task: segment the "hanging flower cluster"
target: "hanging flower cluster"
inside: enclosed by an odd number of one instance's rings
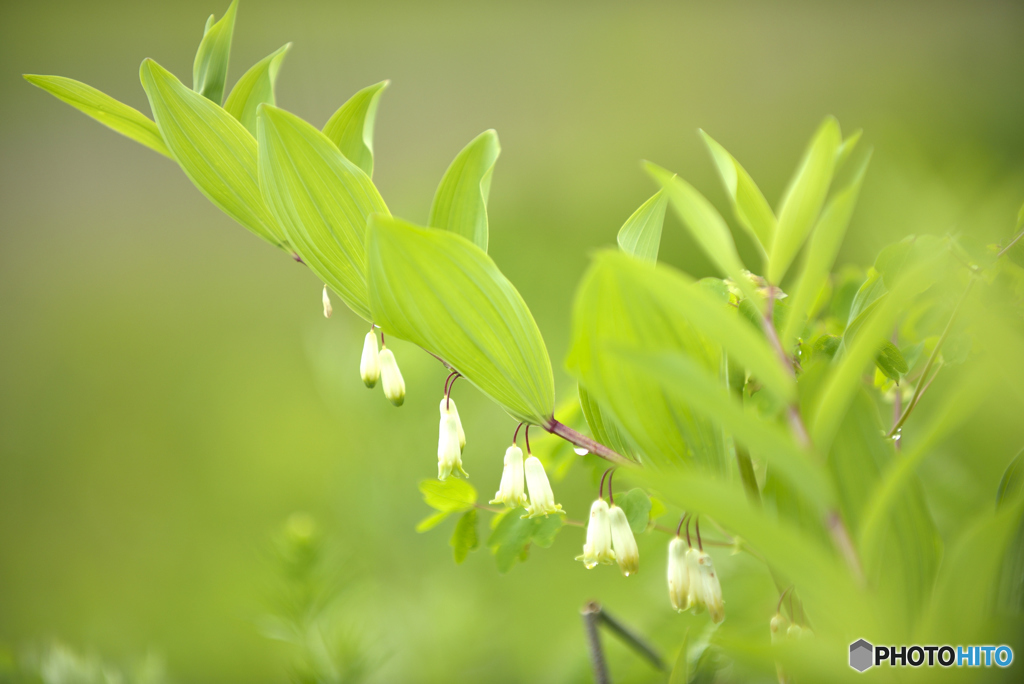
[[[599,489],[599,497],[592,505],[583,552],[576,560],[582,560],[587,569],[591,569],[600,564],[610,564],[617,561],[624,576],[629,576],[637,573],[639,568],[639,554],[637,545],[624,510],[614,504],[612,481],[613,469],[609,469],[602,477]],[[606,476],[608,478],[610,506],[603,499],[603,487]]]
[[[360,375],[365,385],[369,388],[374,387],[378,380],[382,380],[382,388],[387,399],[395,406],[401,406],[404,402],[406,390],[405,383],[392,351],[387,348],[381,335],[382,342],[380,352],[377,346],[376,335],[371,328],[364,339],[364,343],[360,361]],[[329,303],[325,309],[325,315],[329,315],[328,311]]]
[[[504,467],[498,490],[490,504],[502,504],[509,508],[525,507],[526,513],[523,517],[547,516],[554,513],[564,514],[561,505],[556,503],[548,478],[541,462],[531,453],[529,443],[529,426],[526,426],[525,435],[527,450],[527,456],[524,463],[523,452],[515,443],[519,430],[524,425],[520,424],[513,437],[513,444],[505,450]]]
[[[703,551],[698,522],[696,528],[698,548],[694,549],[690,541],[688,516],[683,517],[676,535],[669,545],[667,576],[670,602],[674,609],[680,612],[691,609],[695,614],[707,609],[713,622],[718,623],[724,621],[724,602],[719,581],[710,555]],[[686,539],[685,544],[679,533],[686,523]]]

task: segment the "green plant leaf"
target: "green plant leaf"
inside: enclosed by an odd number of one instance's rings
[[[909,371],[908,365],[899,349],[890,341],[885,341],[878,352],[875,361],[876,367],[886,376],[898,384],[901,377]]]
[[[745,273],[731,234],[725,222],[709,201],[695,189],[676,175],[650,162],[645,162],[645,170],[665,190],[674,209],[699,245],[716,266],[735,283],[751,301],[760,303],[761,299]]]
[[[890,625],[907,637],[914,620],[927,600],[939,564],[941,542],[919,483],[913,478],[906,482],[901,495],[887,514],[883,536],[872,541],[875,546],[859,548],[865,573],[874,587],[893,609],[893,614],[899,618]],[[892,439],[885,438],[874,399],[863,389],[859,389],[828,454],[828,464],[839,493],[840,511],[852,534],[857,536],[865,510],[886,469],[895,465],[898,461]]]
[[[140,73],[159,130],[168,148],[191,181],[210,201],[236,221],[271,244],[282,246],[286,242],[284,234],[262,199],[257,178],[257,148],[255,138],[233,117],[216,104],[187,88],[173,75],[151,59],[143,60]]]
[[[456,525],[449,543],[453,550],[454,561],[460,565],[466,558],[469,552],[478,548],[479,544],[477,529],[478,514],[476,508],[471,508],[462,515]]]
[[[666,192],[663,188],[642,204],[627,220],[620,229],[617,235],[617,243],[623,251],[643,261],[653,263],[657,261],[667,204],[668,200]]]
[[[557,533],[561,530],[565,523],[563,515],[549,515],[549,516],[534,519],[535,523],[531,539],[533,543],[542,548],[549,548],[554,542]]]
[[[646,350],[673,350],[694,357],[702,366],[717,372],[721,353],[682,316],[670,309],[666,301],[698,290],[701,286],[688,284],[666,266],[659,264],[652,268],[619,251],[609,250],[598,255],[580,283],[573,308],[572,341],[567,367],[601,408],[604,420],[612,420],[650,463],[685,462],[715,469],[724,468],[724,446],[721,431],[675,398],[666,396],[650,378],[622,372],[621,362],[605,353],[606,348],[628,347]],[[665,291],[665,284],[672,286],[672,291]]]
[[[812,441],[819,450],[827,450],[852,398],[860,385],[863,374],[876,357],[877,353],[891,333],[897,318],[916,295],[931,285],[937,276],[936,259],[920,261],[903,274],[888,295],[882,298],[866,318],[843,357],[833,369],[822,391],[813,416],[808,420]]]
[[[788,351],[792,350],[810,309],[828,279],[829,272],[836,258],[856,203],[870,156],[868,156],[859,167],[848,184],[829,200],[812,235],[799,283],[791,299],[789,316],[782,335],[782,340]]]
[[[451,513],[451,511],[438,511],[419,522],[416,526],[415,530],[419,533],[425,532],[435,527],[446,519]]]
[[[683,320],[704,336],[722,347],[733,361],[744,365],[777,398],[786,402],[795,397],[795,386],[792,378],[783,368],[762,333],[756,311],[751,311],[756,319],[752,327],[738,317],[735,311],[704,285],[693,281],[683,273],[665,265],[650,269],[618,252],[608,250],[597,254],[590,271],[591,277],[609,281],[607,287],[619,287],[636,292],[635,299],[647,299],[654,308],[650,315],[663,318],[669,317]],[[594,302],[595,306],[600,307],[600,302]]]
[[[536,529],[542,522],[543,518],[524,518],[525,510],[520,507],[503,516],[492,532],[488,540],[487,545],[494,555],[500,573],[507,573],[518,559],[524,555]]]
[[[652,502],[645,491],[640,488],[635,488],[615,496],[615,504],[622,508],[625,513],[631,529],[634,534],[640,534],[646,531],[652,506]]]
[[[486,252],[488,247],[488,228],[487,205],[493,169],[500,152],[498,137],[494,130],[487,130],[475,138],[460,151],[446,171],[435,193],[428,221],[430,227],[451,231],[464,237]]]
[[[699,130],[711,154],[732,204],[733,210],[738,222],[754,239],[764,257],[770,248],[777,228],[777,220],[769,204],[751,177],[734,157],[704,131]]]
[[[356,93],[333,114],[323,128],[323,133],[336,145],[343,155],[372,178],[374,165],[373,144],[375,117],[380,96],[391,82],[386,80],[362,89]]]
[[[238,81],[232,89],[224,105],[226,111],[240,121],[247,130],[255,136],[257,131],[257,110],[259,105],[264,103],[274,105],[275,101],[274,87],[279,69],[292,44],[288,43],[253,65]]]
[[[155,122],[137,110],[84,83],[65,77],[27,74],[23,77],[29,82],[82,112],[109,128],[166,156],[173,159]]]
[[[592,435],[597,442],[608,446],[618,453],[636,461],[635,450],[618,427],[605,415],[597,402],[585,389],[582,384],[578,384],[579,405]]]
[[[843,140],[838,149],[837,149],[835,169],[836,174],[844,166],[851,156],[862,136],[863,131],[859,129]]]
[[[372,321],[367,291],[365,243],[367,217],[374,213],[388,215],[388,210],[375,186],[365,173],[342,155],[335,145],[321,132],[295,115],[275,107],[261,105],[258,125],[260,189],[267,204],[285,230],[291,245],[313,272],[336,292],[353,311],[368,321]]]
[[[775,469],[821,511],[835,498],[834,487],[818,463],[799,448],[782,428],[761,418],[755,409],[741,405],[711,372],[683,353],[653,353],[627,347],[607,348],[604,353],[621,369],[626,369],[628,373],[648,380],[659,394],[675,398],[693,411],[732,433],[736,440],[746,445],[754,455],[766,460],[770,468]]]
[[[1024,491],[1024,449],[1015,456],[1015,457],[1007,467],[1001,479],[997,492],[996,502],[998,507],[1003,506],[1006,502],[1016,500]]]
[[[836,164],[837,153],[841,140],[839,125],[835,118],[830,116],[825,119],[816,132],[780,205],[778,225],[771,248],[767,276],[770,283],[779,284],[811,230],[826,198]]]
[[[367,265],[373,321],[387,333],[412,342],[443,359],[519,421],[544,426],[551,419],[554,406],[554,382],[549,356],[539,329],[523,299],[486,253],[462,236],[442,230],[421,227],[376,214],[370,219],[367,241]]]
[[[450,478],[444,482],[434,479],[422,480],[418,486],[425,503],[436,510],[449,513],[462,511],[472,508],[477,500],[476,489],[463,479]]]
[[[222,19],[213,23],[213,15],[208,19],[202,40],[196,54],[193,67],[193,90],[218,105],[222,103],[226,84],[228,67],[237,7],[237,0],[233,0]]]

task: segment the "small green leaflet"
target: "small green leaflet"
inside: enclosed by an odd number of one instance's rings
[[[890,341],[886,341],[878,352],[875,361],[878,368],[884,375],[898,384],[902,375],[907,373],[909,369],[908,365],[899,349]]]
[[[779,284],[811,230],[824,203],[831,183],[841,139],[839,125],[834,117],[828,116],[819,126],[789,187],[782,200],[779,212],[778,225],[770,251],[767,277],[770,283]]]
[[[453,550],[454,561],[460,565],[466,558],[469,552],[478,548],[479,544],[477,529],[478,512],[475,508],[471,508],[462,515],[456,525],[449,543]]]
[[[372,178],[374,165],[373,139],[376,113],[380,96],[391,82],[386,80],[362,89],[355,94],[334,113],[323,128],[323,133],[336,145],[343,155]]]
[[[168,157],[173,159],[155,123],[139,111],[86,84],[65,77],[27,74],[23,77],[29,82],[79,110],[107,127]]]
[[[187,176],[207,198],[231,217],[271,244],[282,246],[286,237],[262,200],[257,179],[257,147],[255,138],[237,120],[216,104],[187,88],[169,72],[151,59],[142,62],[140,76],[162,137]]]
[[[771,246],[777,226],[777,220],[769,204],[751,177],[733,156],[701,129],[700,132],[712,156],[731,201],[734,213],[738,221],[750,234],[761,249],[762,255],[766,255]]]
[[[292,247],[319,278],[333,289],[352,310],[367,321],[371,320],[366,278],[365,234],[367,217],[373,213],[388,215],[388,210],[373,183],[365,173],[342,155],[337,148],[323,133],[293,114],[269,105],[261,105],[258,125],[260,189],[266,202],[285,231]]]
[[[523,299],[489,256],[462,236],[447,231],[420,227],[379,214],[370,218],[367,240],[367,265],[372,319],[386,333],[412,342],[443,359],[519,421],[542,426],[550,420],[554,406],[554,380],[549,356],[539,329]]]
[[[224,109],[241,122],[249,132],[255,136],[257,131],[257,109],[260,104],[266,103],[271,105],[275,104],[274,88],[278,72],[285,57],[292,44],[288,43],[258,62],[245,73],[234,86],[224,105]]]
[[[617,242],[623,251],[643,261],[653,263],[657,261],[667,204],[668,200],[666,192],[663,188],[646,201],[631,215],[620,229],[617,236]]]
[[[448,515],[473,509],[477,499],[477,492],[466,480],[450,478],[443,482],[433,479],[424,480],[419,483],[419,488],[425,503],[437,512],[419,522],[416,528],[417,532],[423,532],[431,529],[444,520]]]
[[[193,69],[193,90],[218,105],[222,104],[227,77],[228,65],[237,7],[237,0],[233,0],[222,19],[213,24],[213,15],[208,19],[202,40],[196,54]]]
[[[488,229],[487,205],[493,169],[500,152],[500,147],[497,134],[494,130],[487,130],[475,138],[460,151],[446,171],[435,193],[428,222],[429,227],[444,229],[463,236],[486,252],[488,247]]]
[[[518,508],[503,515],[487,541],[487,545],[495,556],[499,572],[507,573],[515,563],[526,559],[531,542],[543,548],[550,547],[555,537],[564,524],[564,516],[556,515],[534,518],[524,518],[525,509]]]

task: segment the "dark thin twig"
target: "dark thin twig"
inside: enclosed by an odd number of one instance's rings
[[[612,481],[615,473],[615,469],[613,468],[610,473],[608,478],[609,496],[609,501],[611,505],[614,505],[614,501],[612,485]]]
[[[621,640],[625,644],[630,647],[639,655],[648,661],[652,666],[661,671],[666,669],[665,665],[658,653],[647,641],[610,614],[604,608],[597,604],[598,617],[599,621]]]
[[[530,446],[529,437],[529,430],[531,426],[527,424],[524,432],[525,438],[525,442],[527,450],[527,456],[532,455],[532,451]]]
[[[450,397],[452,389],[456,380],[463,376],[457,372],[455,372],[450,384],[447,388],[446,393],[446,410],[450,408]]]
[[[523,427],[524,423],[519,423],[514,433],[513,440],[513,445],[515,445],[517,440],[518,434],[520,429]]]
[[[692,543],[690,535],[690,531],[689,516],[684,516],[684,520],[686,520],[685,528],[686,534],[686,538],[688,547],[692,548]]]
[[[679,537],[681,532],[682,526],[686,519],[688,514],[684,512],[676,529],[675,536]]]
[[[703,552],[703,546],[699,526],[699,516],[700,515],[696,516],[694,521],[696,537],[698,542],[698,549]]]
[[[600,606],[594,601],[588,603],[581,609],[581,613],[588,650],[596,684],[610,684],[608,670],[599,635],[598,626]]]
[[[1004,247],[997,253],[996,257],[997,259],[1002,256],[1007,252],[1019,241],[1024,237],[1024,231],[1021,231]]]

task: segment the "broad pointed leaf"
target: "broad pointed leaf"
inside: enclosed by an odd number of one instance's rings
[[[256,136],[257,109],[260,104],[275,104],[274,88],[278,72],[285,57],[292,44],[288,43],[258,62],[241,77],[231,91],[224,105],[224,109],[241,122],[250,133]]]
[[[374,166],[373,140],[376,111],[381,93],[386,89],[390,82],[386,80],[362,89],[355,94],[334,113],[323,128],[323,132],[347,158],[372,178]]]
[[[156,123],[137,110],[86,84],[65,77],[27,74],[23,77],[28,81],[115,131],[150,148],[159,153],[174,159],[164,142]]]
[[[554,403],[554,382],[549,356],[538,327],[521,296],[484,251],[461,236],[447,231],[419,227],[380,214],[370,218],[367,240],[367,269],[373,321],[387,333],[411,341],[441,358],[520,421],[543,426],[551,419]]]
[[[807,314],[828,278],[829,271],[834,263],[858,198],[859,192],[870,156],[868,156],[855,173],[850,183],[829,200],[812,235],[799,283],[791,300],[789,313],[781,341],[791,351],[803,326]]]
[[[208,19],[202,40],[196,54],[193,67],[193,90],[219,105],[222,103],[226,84],[228,67],[237,7],[237,0],[233,0],[223,17],[219,21],[213,22],[213,15]]]
[[[487,205],[493,168],[500,153],[500,146],[495,130],[487,130],[475,138],[460,151],[446,171],[436,191],[430,212],[429,226],[446,230],[463,236],[486,252],[488,247],[488,228]]]
[[[207,198],[231,217],[270,243],[283,246],[285,236],[261,198],[257,176],[257,148],[255,138],[238,121],[219,106],[186,87],[168,71],[148,58],[142,64],[140,73],[157,125],[166,144],[187,176]]]
[[[367,320],[371,320],[366,278],[365,234],[367,217],[373,213],[388,215],[388,209],[369,177],[339,152],[337,148],[322,132],[293,114],[269,105],[261,105],[258,126],[260,187],[267,203],[284,229],[293,248],[316,275],[332,288],[353,311]]]
[[[774,284],[780,283],[812,228],[825,201],[834,171],[841,138],[838,122],[832,117],[827,117],[817,130],[780,205],[778,227],[769,253],[768,280]]]
[[[702,130],[701,133],[710,151],[732,204],[735,215],[738,221],[751,235],[761,248],[762,254],[766,255],[771,246],[777,226],[777,220],[769,204],[749,174],[729,152]]]
[[[618,232],[617,239],[620,248],[625,252],[643,261],[653,263],[657,261],[667,204],[668,200],[666,192],[663,188],[642,204],[627,220]]]

